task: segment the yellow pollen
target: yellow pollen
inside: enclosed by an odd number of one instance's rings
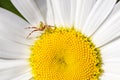
[[[59,27],[61,28],[49,29],[45,30],[45,32],[35,41],[33,46],[31,46],[31,53],[29,61],[32,69],[32,72],[34,80],[99,80],[99,78],[103,71],[101,67],[102,67],[102,61],[99,49],[95,47],[95,46],[90,39],[90,38],[87,37],[80,32],[76,30],[73,28],[67,28]]]

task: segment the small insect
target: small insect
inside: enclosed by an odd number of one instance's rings
[[[39,23],[41,24],[37,27],[28,27],[25,29],[34,29],[34,30],[30,32],[26,38],[29,38],[32,33],[38,31],[44,31],[46,29],[52,29],[52,26],[54,29],[54,26],[48,25],[46,25],[42,22]]]

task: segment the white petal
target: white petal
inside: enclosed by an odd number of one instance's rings
[[[41,14],[42,15],[44,19],[46,19],[47,11],[47,0],[33,0],[35,1],[37,5],[40,10]]]
[[[109,63],[111,62],[107,63],[108,62],[104,63],[103,67],[104,73],[110,73],[119,74],[120,76],[120,62],[113,62]]]
[[[119,54],[120,50],[120,39],[117,40],[103,47],[101,47],[101,51],[103,63],[103,67],[104,73],[109,73],[116,74],[120,75],[120,52]],[[117,80],[120,79],[120,77],[117,79],[117,76],[115,80]]]
[[[75,17],[76,13],[76,8],[77,4],[76,6],[78,0],[70,0],[71,2],[71,10],[70,14],[71,12],[70,21],[72,22],[70,22],[72,26],[75,24],[75,19],[76,15]]]
[[[53,12],[53,9],[51,5],[51,1],[49,0],[47,0],[47,22],[46,20],[47,24],[52,25],[56,24],[55,23]]]
[[[23,66],[28,66],[29,65],[27,60],[0,60],[0,70],[3,70],[16,67]]]
[[[116,13],[120,11],[120,2],[116,3],[116,4],[113,9],[112,12],[111,12],[106,20],[106,21],[110,19],[112,18],[110,17],[113,17]]]
[[[55,25],[59,26],[64,25],[63,16],[62,18],[61,8],[62,6],[60,4],[61,0],[51,0],[53,11],[55,23]],[[67,4],[67,3],[66,2],[66,4]]]
[[[86,21],[84,26],[83,27],[82,32],[86,34],[87,36],[91,36],[95,31],[96,33],[96,31],[107,17],[109,15],[113,8],[116,2],[116,0],[98,0],[91,11]]]
[[[104,73],[110,73],[119,74],[120,76],[120,56],[119,58],[115,59],[117,58],[113,58],[105,60],[103,58],[103,67]]]
[[[113,16],[114,16],[115,13],[119,11],[120,11],[120,2],[118,2],[113,9],[113,10],[110,15],[109,18],[109,19]]]
[[[120,52],[119,54],[120,50],[120,39],[117,40],[103,47],[101,47],[101,52],[103,60],[106,60],[104,61],[109,60],[107,61],[112,60],[119,59],[118,61],[120,61],[120,58],[119,60],[120,56]]]
[[[20,76],[13,79],[10,80],[30,80],[32,78],[32,74],[30,72],[26,72],[28,73],[25,73]]]
[[[33,25],[39,24],[41,20],[42,21],[44,22],[44,21],[39,9],[36,4],[34,0],[11,0],[11,1],[13,4],[18,10],[27,20],[29,22]]]
[[[26,38],[30,32],[31,31],[26,30],[25,28],[31,25],[28,24],[28,23],[19,17],[15,15],[12,13],[11,13],[8,11],[1,8],[0,9],[0,30],[1,34],[0,32],[0,38],[12,40],[12,41],[23,44],[31,45],[31,41],[26,39]]]
[[[107,20],[100,28],[92,37],[94,39],[92,39],[95,44],[99,47],[103,46],[118,38],[120,35],[120,11],[118,12],[112,17],[110,18],[112,19]]]
[[[101,80],[120,80],[120,75],[116,74],[108,73],[104,73],[100,79]]]
[[[21,66],[9,68],[7,69],[0,70],[0,80],[10,80],[16,77],[21,75],[26,72],[30,71],[30,67],[27,65],[21,65]]]
[[[57,10],[60,10],[61,14],[63,20],[65,25],[68,26],[70,26],[70,16],[71,8],[71,4],[70,0],[58,0],[59,5],[59,9]]]
[[[77,0],[77,2],[76,6],[77,4],[76,9],[76,15],[75,19],[76,17],[75,22],[75,26],[79,29],[81,29],[82,28],[84,23],[85,23],[85,21],[88,16],[90,12],[93,7],[94,3],[95,5],[96,0]],[[74,7],[74,9],[75,9],[75,8]]]
[[[48,25],[54,25],[54,21],[53,10],[51,5],[51,1],[49,0],[36,0],[36,4],[37,4],[40,10],[43,17],[44,17],[45,21]]]
[[[19,59],[17,58],[22,59],[24,58],[24,59],[29,57],[30,53],[29,46],[24,45],[13,42],[9,40],[1,39],[0,40],[0,45],[3,45],[1,46],[0,47],[0,58],[5,59]]]

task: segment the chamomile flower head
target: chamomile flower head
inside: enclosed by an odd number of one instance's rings
[[[116,3],[117,0],[11,0],[12,3],[23,16],[24,16],[25,20],[6,10],[0,8],[0,43],[1,44],[0,51],[0,80],[119,80],[120,78],[120,68],[119,70],[120,64],[120,38],[119,40],[120,32],[120,2]]]

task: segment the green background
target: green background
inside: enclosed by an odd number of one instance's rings
[[[12,4],[10,1],[11,0],[0,0],[0,7],[4,8],[18,15],[23,18],[22,16]],[[117,0],[119,1],[120,1],[120,0]]]
[[[10,1],[11,0],[0,0],[0,7],[4,8],[20,16],[21,18],[22,16],[21,15],[17,10],[12,4]]]

